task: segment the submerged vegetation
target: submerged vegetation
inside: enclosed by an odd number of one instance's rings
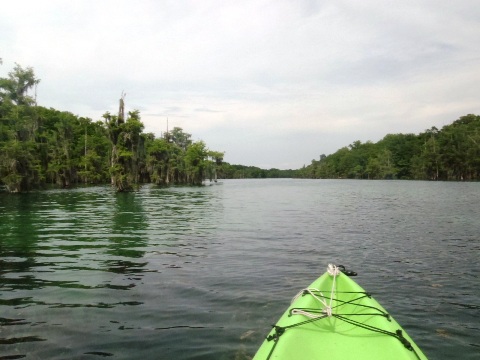
[[[120,102],[118,115],[105,113],[102,120],[96,121],[64,111],[38,106],[35,98],[28,94],[39,82],[32,68],[22,68],[18,63],[6,78],[0,78],[0,183],[11,192],[22,192],[52,184],[64,187],[82,183],[88,184],[111,183],[119,191],[128,191],[143,183],[200,185],[204,179],[230,178],[317,178],[453,180],[480,180],[480,116],[471,114],[463,116],[440,130],[434,127],[419,134],[389,134],[376,143],[356,141],[328,156],[324,155],[298,170],[261,169],[253,166],[233,165],[223,162],[224,153],[209,150],[203,141],[192,142],[191,135],[176,127],[157,138],[151,133],[143,133],[144,126],[137,110],[125,114],[123,93]]]

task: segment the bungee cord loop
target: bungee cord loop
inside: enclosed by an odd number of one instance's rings
[[[329,317],[331,317],[333,313],[332,310],[332,302],[334,298],[335,289],[336,283],[336,278],[341,272],[340,267],[332,264],[328,264],[327,271],[329,275],[333,276],[333,280],[332,285],[330,292],[329,302],[327,303],[326,298],[320,290],[315,288],[307,288],[303,289],[296,295],[294,297],[291,302],[292,304],[299,298],[307,294],[311,295],[315,299],[322,304],[322,312]],[[322,315],[317,315],[301,309],[293,309],[290,315],[303,315],[313,319],[320,317],[325,317]],[[320,296],[320,297],[316,295],[317,292]]]
[[[291,301],[292,305],[298,298],[308,294],[318,301],[323,305],[324,312],[329,316],[332,314],[331,309],[331,303],[327,304],[325,297],[321,291],[315,288],[305,288],[300,291]],[[299,309],[293,309],[291,314],[299,314],[304,315],[311,318],[316,318],[321,316]],[[317,296],[316,293],[318,293],[321,297]]]
[[[332,264],[328,264],[327,271],[331,277],[332,275],[333,277],[331,292],[330,297],[330,301],[329,305],[325,307],[324,312],[325,310],[327,314],[330,318],[332,315],[332,302],[334,297],[334,293],[336,289],[336,277],[341,273],[340,268]]]

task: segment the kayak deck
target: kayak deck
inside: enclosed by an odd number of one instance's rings
[[[387,313],[385,309],[355,282],[337,268],[329,265],[329,270],[296,296],[289,307],[271,331],[255,355],[254,360],[273,359],[326,359],[330,360],[341,359],[371,360],[380,359],[426,359],[424,354],[394,319]]]

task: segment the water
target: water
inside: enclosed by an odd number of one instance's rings
[[[249,359],[296,293],[324,272],[328,263],[343,264],[359,273],[356,280],[393,314],[430,359],[478,359],[480,352],[480,293],[479,286],[480,258],[480,183],[323,180],[230,180],[220,185],[197,188],[144,186],[136,193],[116,194],[108,186],[18,194],[0,194],[0,359]]]

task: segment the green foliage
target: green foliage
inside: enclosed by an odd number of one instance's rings
[[[110,169],[111,181],[118,191],[128,191],[139,185],[140,177],[138,171],[140,163],[140,154],[143,154],[144,139],[141,135],[144,127],[139,115],[138,111],[128,112],[128,117],[125,123],[123,117],[113,116],[108,113],[104,115],[105,122],[111,143],[111,164]],[[120,102],[123,104],[123,97]]]
[[[222,165],[223,153],[208,150],[204,142],[193,142],[190,135],[178,127],[156,139],[154,134],[143,134],[144,127],[138,110],[129,112],[126,120],[124,114],[124,95],[120,101],[120,108],[118,117],[107,112],[103,117],[104,121],[95,121],[69,113],[37,106],[34,99],[28,95],[28,91],[40,81],[36,78],[32,68],[25,68],[17,65],[7,78],[0,78],[0,185],[5,185],[9,191],[16,192],[26,191],[48,184],[54,184],[65,187],[80,183],[102,183],[111,182],[118,191],[129,191],[143,182],[153,182],[157,184],[185,184],[196,185],[201,183],[206,175],[206,170]]]
[[[147,143],[147,157],[146,162],[148,171],[151,175],[151,180],[155,183],[159,185],[163,185],[168,184],[169,161],[171,156],[171,152],[170,145],[166,139],[156,139],[152,136]]]
[[[185,152],[185,167],[187,178],[188,183],[195,185],[201,185],[205,175],[206,163],[208,151],[204,142],[200,140],[199,142],[195,142],[188,146]]]
[[[175,145],[184,151],[186,151],[188,147],[192,144],[191,135],[192,134],[184,133],[182,129],[178,127],[174,127],[174,128],[171,132],[167,132],[166,135],[167,139]]]
[[[376,143],[356,141],[348,147],[343,148],[328,156],[322,156],[320,160],[312,160],[311,164],[299,171],[299,176],[306,178],[349,178],[372,179],[406,179],[429,180],[480,180],[480,116],[470,114],[460,118],[449,125],[444,126],[441,130],[433,127],[418,135],[410,134],[388,134],[383,139]]]
[[[40,182],[40,174],[37,160],[35,158],[35,144],[31,141],[21,141],[12,140],[2,144],[0,156],[0,172],[1,180],[10,192],[18,192],[25,191],[30,189]]]
[[[222,162],[217,168],[218,175],[222,178],[229,179],[239,179],[262,178],[290,178],[299,177],[300,170],[282,170],[274,168],[268,169],[263,169],[253,166],[237,165],[233,165],[226,162]]]
[[[16,64],[13,70],[8,74],[9,78],[0,78],[0,102],[12,102],[17,105],[30,105],[34,103],[34,99],[27,95],[28,91],[34,86],[40,82],[40,80],[36,78],[32,67],[23,68],[18,64]]]

